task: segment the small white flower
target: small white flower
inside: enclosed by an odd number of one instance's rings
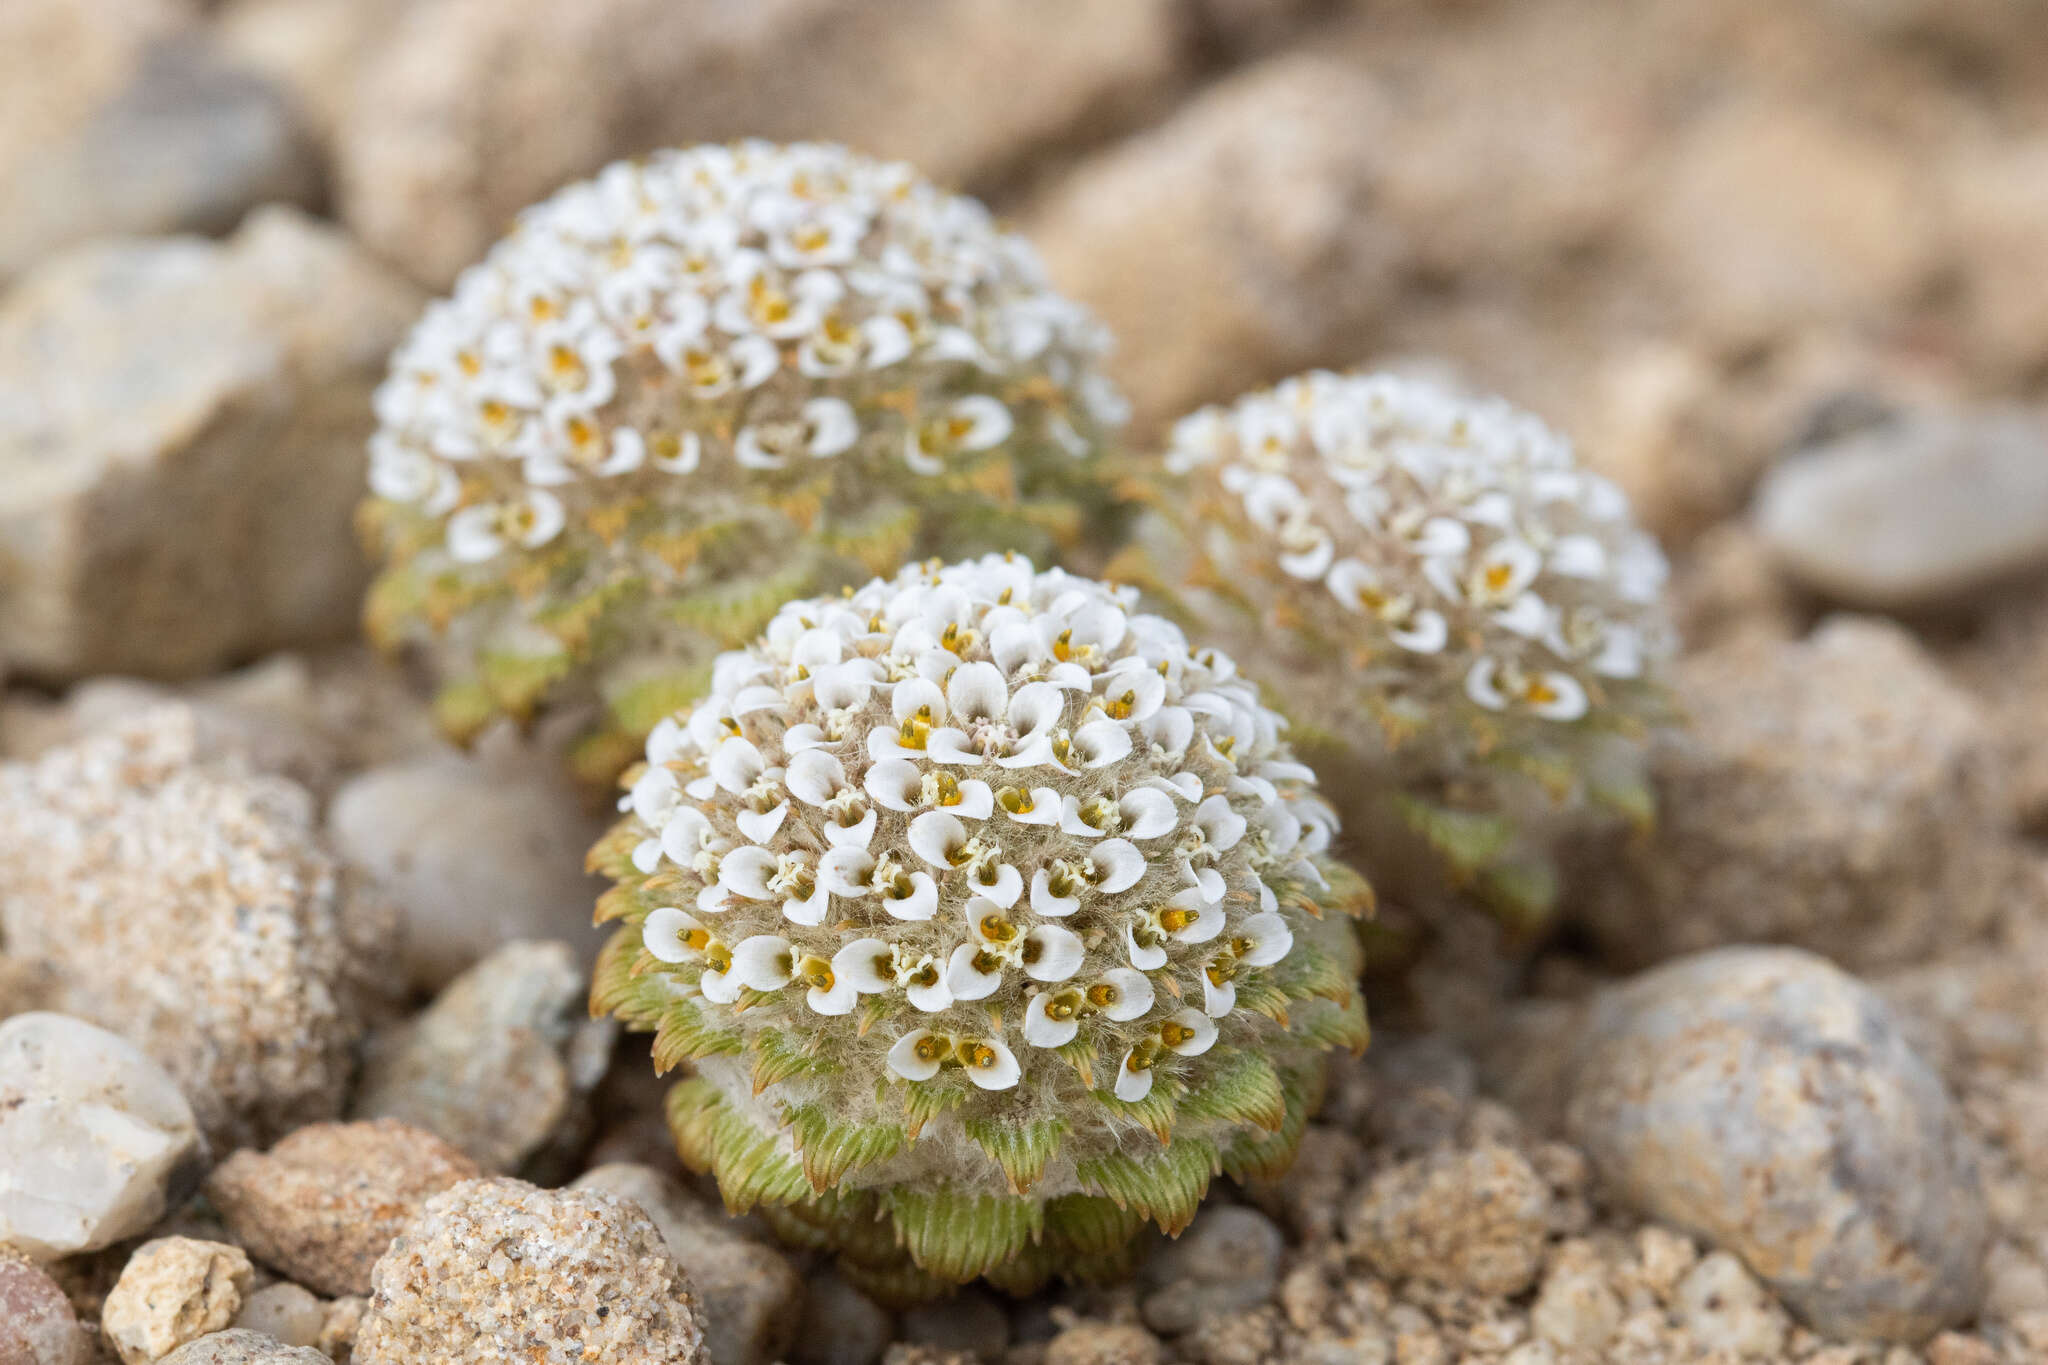
[[[710,939],[710,934],[703,924],[694,917],[676,907],[661,907],[649,912],[642,926],[642,941],[648,952],[658,960],[670,964],[679,963],[702,954]]]
[[[1147,1098],[1154,1084],[1151,1048],[1139,1043],[1125,1053],[1118,1066],[1114,1092],[1118,1099],[1134,1103]]]
[[[1107,972],[1087,988],[1085,994],[1088,1004],[1110,1020],[1124,1022],[1141,1017],[1151,1009],[1155,998],[1154,986],[1143,972],[1130,968],[1116,968]]]
[[[956,1045],[955,1051],[971,1083],[983,1090],[998,1091],[1013,1088],[1021,1078],[1021,1069],[1012,1051],[1000,1037],[961,1039]]]
[[[1034,996],[1026,1007],[1024,1027],[1025,1040],[1034,1047],[1051,1049],[1064,1046],[1078,1035],[1084,998],[1080,991],[1066,990],[1058,992],[1043,991]]]
[[[787,939],[776,935],[755,935],[742,940],[733,949],[731,974],[744,986],[757,991],[775,991],[788,984],[795,977],[795,963],[792,946]]]
[[[920,1028],[906,1033],[893,1045],[887,1055],[887,1066],[893,1074],[910,1081],[926,1081],[937,1075],[943,1063],[953,1055],[953,1041],[928,1029]]]

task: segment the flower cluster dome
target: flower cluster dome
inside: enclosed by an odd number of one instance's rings
[[[1533,777],[1557,802],[1590,795],[1636,809],[1646,797],[1609,740],[1633,740],[1660,711],[1653,673],[1672,648],[1661,599],[1667,564],[1614,483],[1578,465],[1570,445],[1536,418],[1497,399],[1471,399],[1435,384],[1392,376],[1314,372],[1183,419],[1173,430],[1164,464],[1186,506],[1182,523],[1191,554],[1176,586],[1197,604],[1190,613],[1230,647],[1255,651],[1316,752],[1360,794],[1393,788],[1421,801],[1409,814],[1442,843],[1477,842],[1488,857],[1515,842],[1512,835],[1437,816],[1501,811],[1510,802],[1501,785]]]
[[[719,658],[708,696],[655,728],[622,805],[624,818],[593,859],[620,881],[602,913],[628,919],[599,966],[596,1002],[657,1033],[658,1059],[692,1058],[697,1076],[677,1090],[670,1114],[687,1160],[714,1171],[733,1205],[765,1204],[896,1298],[983,1273],[1012,1284],[1119,1267],[1138,1220],[1183,1225],[1215,1169],[1257,1174],[1285,1164],[1319,1084],[1322,1051],[1365,1042],[1353,925],[1365,888],[1325,858],[1335,819],[1282,739],[1280,722],[1223,655],[1192,652],[1177,626],[1133,611],[1133,594],[1004,555],[944,567],[914,567],[845,595],[790,603],[755,645]]]
[[[388,642],[435,639],[445,647],[451,722],[526,709],[636,650],[693,665],[753,635],[781,601],[892,569],[911,553],[1047,546],[1076,536],[1107,499],[1090,458],[1123,418],[1124,404],[1097,369],[1108,343],[1099,323],[1050,289],[1028,243],[999,229],[978,202],[938,190],[905,165],[864,159],[832,145],[747,143],[666,152],[613,166],[536,206],[426,314],[397,352],[374,401],[379,425],[370,446],[371,530],[389,561],[368,613],[373,633]]]

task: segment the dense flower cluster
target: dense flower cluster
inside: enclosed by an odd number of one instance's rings
[[[371,442],[372,528],[391,564],[370,606],[371,629],[389,642],[440,637],[471,709],[523,711],[589,667],[635,650],[701,663],[719,647],[748,639],[785,599],[893,569],[908,553],[1044,544],[1073,533],[1101,498],[1090,459],[1124,405],[1097,370],[1106,334],[1084,311],[1050,291],[1027,243],[998,229],[978,202],[939,191],[902,164],[867,161],[832,145],[746,143],[667,152],[614,166],[534,207],[414,328],[375,397],[380,428]]]
[[[617,832],[598,853],[622,882],[607,911],[631,920],[600,967],[599,1000],[666,1038],[697,1065],[676,1123],[687,1157],[714,1170],[734,1203],[756,1197],[761,1136],[794,1144],[793,1172],[864,1131],[875,1159],[783,1192],[781,1203],[873,1191],[904,1225],[896,1194],[1018,1204],[1040,1223],[1048,1200],[1115,1196],[1168,1224],[1184,1221],[1215,1163],[1264,1169],[1282,1157],[1273,1142],[1310,1101],[1317,1054],[1334,1043],[1364,1043],[1350,912],[1363,892],[1323,859],[1335,819],[1281,739],[1279,721],[1223,655],[1191,652],[1177,626],[1132,610],[1132,595],[1010,556],[913,569],[848,595],[789,604],[755,646],[720,657],[706,698],[654,728]],[[1024,1247],[997,1236],[971,1264],[906,1232],[922,1274],[941,1280],[1011,1270]],[[1131,1159],[1132,1134],[1173,1135],[1150,1156],[1171,1179]],[[1053,1270],[1051,1245],[1034,1236],[1031,1253]]]
[[[1276,689],[1321,748],[1348,751],[1372,776],[1351,785],[1365,793],[1376,785],[1482,812],[1506,808],[1498,781],[1535,775],[1553,796],[1621,794],[1607,778],[1606,736],[1638,734],[1657,704],[1649,676],[1671,647],[1660,604],[1667,565],[1653,540],[1634,525],[1626,498],[1610,481],[1578,466],[1569,445],[1535,418],[1497,400],[1472,400],[1423,381],[1315,372],[1180,421],[1172,435],[1165,468],[1180,479],[1192,562],[1183,576],[1195,616],[1235,648],[1257,639]],[[1472,828],[1431,819],[1439,808],[1417,808],[1415,817],[1445,842]]]

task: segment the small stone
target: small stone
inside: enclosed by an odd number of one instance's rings
[[[1215,1205],[1201,1212],[1184,1234],[1160,1247],[1142,1271],[1143,1283],[1156,1287],[1142,1300],[1141,1315],[1154,1331],[1173,1336],[1192,1329],[1203,1317],[1241,1313],[1270,1301],[1275,1289],[1285,1240],[1279,1227],[1256,1209],[1234,1205]]]
[[[342,873],[316,835],[313,800],[285,778],[252,776],[237,756],[210,754],[190,709],[170,704],[144,709],[121,725],[24,763],[0,768],[0,933],[11,951],[50,963],[58,978],[61,1008],[123,1035],[162,1065],[183,1092],[216,1150],[265,1142],[271,1135],[335,1114],[353,1067],[355,1042],[393,989],[388,978],[392,921],[386,906]]]
[[[182,1237],[168,1237],[146,1243],[134,1252],[106,1300],[102,1314],[102,1331],[126,1365],[150,1365],[183,1345],[231,1325],[253,1280],[253,1266],[240,1248]]]
[[[1646,974],[1598,998],[1575,1059],[1567,1124],[1614,1198],[1735,1253],[1814,1329],[1835,1338],[1916,1342],[1975,1313],[1983,1289],[1988,1220],[1970,1148],[1939,1077],[1908,1046],[1886,1001],[1820,958],[1791,949],[1733,948],[1691,957]]]
[[[1643,1227],[1637,1235],[1637,1251],[1642,1281],[1660,1301],[1669,1301],[1679,1283],[1698,1261],[1698,1253],[1691,1239],[1653,1224]]]
[[[1928,1365],[2000,1365],[2000,1352],[1983,1338],[1956,1332],[1943,1332],[1928,1343],[1925,1349]]]
[[[234,1329],[201,1337],[163,1358],[157,1365],[334,1365],[333,1358],[312,1349],[288,1345],[262,1333],[244,1329]]]
[[[0,1247],[0,1365],[89,1365],[93,1358],[92,1343],[61,1288],[40,1268]]]
[[[224,243],[181,238],[92,242],[45,261],[0,298],[0,563],[0,652],[19,669],[53,680],[120,671],[162,677],[202,674],[271,647],[353,633],[367,573],[351,520],[363,493],[371,392],[391,348],[417,313],[418,294],[338,233],[288,208],[261,209]]]
[[[101,1248],[143,1232],[191,1188],[202,1172],[205,1149],[191,1108],[164,1069],[123,1038],[74,1017],[34,1011],[16,1015],[0,1025],[0,1243],[44,1260]]]
[[[1608,1270],[1593,1247],[1587,1242],[1567,1242],[1554,1255],[1530,1311],[1530,1323],[1537,1336],[1564,1350],[1596,1352],[1603,1348],[1623,1318],[1623,1305],[1608,1283]]]
[[[594,1191],[548,1191],[501,1177],[464,1182],[433,1198],[375,1268],[376,1291],[354,1346],[354,1365],[418,1365],[426,1361],[515,1360],[533,1365],[709,1365],[698,1301],[648,1215],[629,1202]]]
[[[1960,414],[1922,413],[1799,453],[1776,466],[1764,481],[1756,502],[1756,524],[1782,563],[1803,587],[1839,602],[1876,609],[1908,609],[1955,601],[2048,562],[2048,422],[2020,411],[1992,410]]]
[[[344,1296],[329,1303],[316,1345],[324,1355],[343,1365],[348,1365],[352,1355],[353,1347],[369,1308],[369,1300],[363,1296]]]
[[[1714,1252],[1703,1259],[1679,1284],[1673,1302],[1674,1314],[1700,1347],[1740,1356],[1778,1357],[1790,1325],[1776,1304],[1738,1258],[1726,1252]]]
[[[251,207],[268,202],[314,203],[320,179],[309,142],[288,100],[268,82],[231,62],[186,21],[181,5],[152,0],[15,0],[0,11],[0,87],[9,88],[9,120],[0,141],[0,200],[11,208],[0,220],[0,283],[54,249],[92,237],[229,230]]]
[[[256,1257],[327,1295],[368,1294],[374,1265],[430,1196],[481,1173],[473,1160],[431,1133],[393,1119],[364,1122],[312,1124],[294,1131],[265,1154],[243,1149],[229,1158],[210,1176],[206,1192],[236,1240]]]
[[[510,751],[475,757],[445,752],[361,772],[339,787],[328,812],[328,831],[343,862],[374,878],[404,910],[406,974],[414,990],[435,991],[512,937],[551,938],[575,933],[582,942],[603,882],[583,873],[583,855],[605,828],[561,775],[558,760],[500,745]]]
[[[1043,1365],[1156,1365],[1163,1359],[1163,1346],[1151,1333],[1134,1324],[1084,1322],[1064,1330],[1046,1346]]]
[[[706,1346],[717,1365],[770,1365],[788,1352],[804,1315],[804,1283],[786,1257],[738,1232],[733,1221],[721,1211],[703,1205],[663,1173],[643,1165],[614,1164],[593,1169],[577,1179],[572,1188],[598,1190],[634,1202],[654,1220],[675,1260],[687,1275],[702,1305]]]
[[[327,1316],[327,1304],[303,1286],[289,1282],[278,1282],[258,1290],[247,1296],[233,1322],[234,1327],[264,1334],[287,1346],[317,1347]]]
[[[510,942],[455,980],[423,1014],[372,1039],[354,1107],[356,1118],[392,1117],[429,1130],[463,1150],[487,1172],[514,1170],[551,1142],[564,1140],[584,1116],[581,1102],[602,1075],[616,1031],[612,1021],[588,1018],[586,982],[571,948],[560,942]]]
[[[1991,920],[2005,893],[2012,864],[2001,742],[1978,707],[1902,628],[1877,619],[1836,616],[1802,642],[1746,634],[1681,662],[1672,680],[1688,726],[1660,738],[1652,755],[1660,821],[1653,836],[1604,859],[1598,874],[1581,877],[1577,912],[1611,956],[1632,965],[1729,943],[1783,942],[1811,948],[1857,969],[1918,963],[1968,940]]]
[[[1366,333],[1395,297],[1409,242],[1377,202],[1393,161],[1389,101],[1354,64],[1331,57],[1290,53],[1214,83],[1160,124],[1082,161],[1058,184],[1027,225],[1063,290],[1099,313],[1119,338],[1118,377],[1141,428],[1172,419],[1190,407],[1312,363]],[[1178,225],[1168,241],[1153,228],[1161,221]]]
[[[1490,1296],[1511,1297],[1532,1286],[1541,1267],[1551,1200],[1548,1186],[1518,1151],[1489,1143],[1464,1151],[1447,1150],[1402,1163],[1377,1175],[1346,1217],[1345,1235],[1377,1272],[1390,1278],[1409,1278]]]
[[[984,1291],[970,1287],[951,1297],[913,1307],[901,1315],[900,1332],[908,1341],[942,1351],[957,1351],[979,1359],[998,1358],[1010,1343],[1010,1318],[1002,1303]]]
[[[890,1345],[882,1357],[882,1365],[983,1365],[982,1358],[972,1351],[954,1349],[920,1343],[898,1342]]]
[[[828,1266],[813,1273],[807,1282],[802,1323],[788,1356],[794,1365],[875,1365],[896,1331],[893,1316],[867,1295],[847,1282],[836,1270]]]

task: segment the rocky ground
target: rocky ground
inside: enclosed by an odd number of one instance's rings
[[[0,5],[0,927],[0,1365],[500,1360],[516,1325],[530,1360],[819,1365],[1294,1365],[1633,1362],[2004,1365],[2048,1359],[2048,418],[2048,40],[2032,0],[1724,0],[1618,7],[1591,0],[1035,0],[1031,3],[603,0],[14,0]],[[620,154],[740,133],[835,136],[987,195],[1040,242],[1057,280],[1109,320],[1144,442],[1177,412],[1312,364],[1420,366],[1506,393],[1574,434],[1672,550],[1686,651],[1673,679],[1688,725],[1657,743],[1658,833],[1579,860],[1565,930],[1545,945],[1505,944],[1475,917],[1373,976],[1374,1048],[1343,1063],[1293,1174],[1271,1188],[1228,1188],[1130,1284],[1013,1302],[981,1291],[897,1315],[718,1206],[674,1161],[644,1044],[586,1016],[588,846],[603,820],[558,774],[547,733],[446,751],[405,677],[347,643],[364,575],[349,526],[381,360],[419,309],[530,200]]]

